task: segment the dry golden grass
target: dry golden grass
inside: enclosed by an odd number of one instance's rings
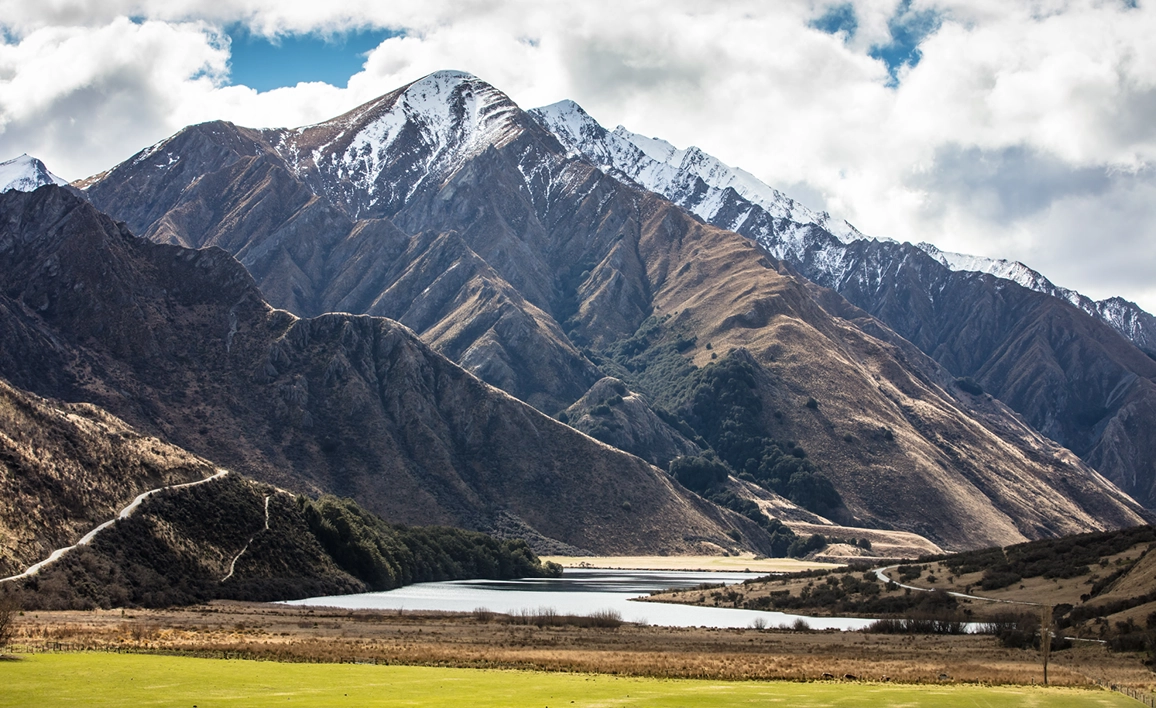
[[[1004,588],[985,590],[980,587],[983,571],[956,576],[942,563],[928,563],[918,578],[902,582],[913,586],[975,595],[1003,602],[987,602],[976,600],[961,600],[962,607],[972,610],[972,617],[983,618],[1009,610],[1006,603],[1065,604],[1078,605],[1082,603],[1081,596],[1090,593],[1093,583],[1134,561],[1145,553],[1148,544],[1139,544],[1123,552],[1106,558],[1106,565],[1092,565],[1087,573],[1071,578],[1027,578]],[[1092,605],[1143,594],[1151,590],[1153,577],[1156,577],[1156,559],[1145,558],[1118,583],[1092,601]],[[1142,625],[1152,608],[1146,605],[1107,618],[1113,622],[1131,617]],[[1075,636],[1092,636],[1086,627],[1077,627],[1072,629]],[[898,581],[898,573],[890,570],[890,577]]]
[[[853,633],[663,628],[626,625],[616,629],[514,625],[489,616],[322,610],[269,605],[221,603],[210,606],[164,611],[28,613],[19,623],[17,645],[30,650],[83,648],[173,652],[305,662],[374,661],[380,663],[597,672],[624,675],[689,678],[814,680],[826,674],[913,683],[936,682],[944,672],[954,681],[1001,684],[1029,684],[1041,680],[1036,652],[1000,648],[993,637],[981,636],[902,636]],[[1138,687],[1149,687],[1152,676],[1135,655],[1111,654],[1098,645],[1089,644],[1053,654],[1049,678],[1058,685],[1085,685],[1097,678]]]

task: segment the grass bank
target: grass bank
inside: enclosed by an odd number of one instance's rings
[[[960,685],[922,686],[833,682],[732,682],[635,678],[591,674],[336,664],[300,664],[103,653],[30,654],[17,661],[0,662],[0,706],[198,706],[400,706],[470,705],[478,708],[517,706],[702,706],[787,705],[805,708],[910,705],[952,708],[961,706],[993,708],[1046,705],[1053,708],[1134,706],[1130,699],[1105,691],[1058,688]]]

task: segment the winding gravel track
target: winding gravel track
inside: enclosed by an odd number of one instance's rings
[[[958,598],[1008,604],[1035,606],[1041,606],[1041,603],[1001,599],[978,596],[963,593],[947,591],[948,595]],[[878,579],[884,583],[892,583],[901,588],[922,592],[931,592],[935,589],[917,587],[900,583],[893,580],[887,576],[886,572],[898,568],[896,565],[886,567],[877,569],[874,571]]]
[[[230,564],[228,574],[218,582],[223,583],[233,576],[235,569],[235,564],[248,549],[252,542],[256,538],[256,534],[248,540],[248,541],[239,553],[235,556]],[[263,530],[269,530],[270,526],[269,505],[271,496],[267,495],[264,499],[265,525]]]
[[[57,561],[66,554],[79,546],[88,545],[99,532],[121,519],[130,517],[144,500],[155,493],[170,489],[180,489],[200,485],[229,475],[228,470],[219,469],[216,473],[210,477],[192,482],[166,486],[146,491],[136,497],[112,519],[101,524],[82,537],[76,544],[53,551],[48,558],[33,565],[20,574],[0,579],[0,583],[30,577],[37,574],[41,569]]]

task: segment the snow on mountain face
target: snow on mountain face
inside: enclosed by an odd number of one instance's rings
[[[12,190],[29,192],[47,184],[53,184],[61,186],[68,184],[66,181],[49,172],[43,162],[24,153],[19,157],[0,163],[0,193]]]
[[[749,236],[775,257],[792,263],[815,281],[838,290],[855,265],[847,247],[856,241],[867,241],[867,237],[846,221],[833,219],[828,213],[815,213],[739,168],[733,168],[694,147],[681,150],[661,139],[643,137],[620,126],[608,132],[573,101],[564,101],[529,111],[532,116],[555,135],[570,152],[584,156],[606,172],[664,196],[710,224]],[[985,273],[1061,299],[1112,326],[1142,348],[1156,353],[1156,318],[1121,297],[1097,302],[1075,291],[1057,286],[1023,263],[941,251],[930,243],[915,246],[952,271],[971,271]],[[886,264],[874,263],[867,269],[880,275]]]
[[[925,242],[915,245],[950,269],[956,271],[970,271],[984,273],[1015,282],[1029,289],[1056,297],[1069,303],[1088,314],[1105,322],[1145,350],[1156,351],[1156,319],[1136,304],[1118,297],[1097,301],[1077,291],[1056,285],[1044,276],[1021,262],[975,256],[942,251],[933,245]]]
[[[566,148],[591,160],[602,169],[675,201],[706,221],[717,224],[718,215],[733,200],[728,191],[760,207],[775,219],[787,219],[797,224],[816,224],[846,242],[862,237],[861,233],[846,221],[833,219],[827,213],[816,213],[765,184],[743,170],[731,167],[696,147],[678,149],[664,140],[642,136],[619,126],[612,132],[606,130],[573,101],[562,101],[529,111],[541,124],[555,134]],[[736,214],[728,227],[734,229],[746,214]]]
[[[1061,290],[1041,274],[1020,262],[942,251],[931,243],[921,242],[915,246],[953,271],[968,271],[986,273],[1015,282],[1029,289],[1054,295]]]
[[[290,130],[270,131],[271,140],[280,155],[302,176],[326,193],[351,206],[355,215],[380,207],[387,211],[400,205],[421,186],[431,180],[443,180],[472,158],[491,146],[500,147],[513,139],[522,131],[516,120],[520,110],[508,97],[490,85],[466,73],[442,70],[328,122]]]

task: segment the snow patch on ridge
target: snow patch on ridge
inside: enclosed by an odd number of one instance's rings
[[[18,157],[4,162],[0,162],[0,193],[12,190],[29,192],[48,184],[54,184],[60,186],[68,185],[67,181],[51,173],[40,160],[25,154]]]
[[[315,168],[327,193],[345,195],[343,200],[356,204],[355,213],[380,201],[405,202],[424,182],[448,178],[470,159],[492,146],[499,148],[515,138],[522,130],[515,119],[521,110],[500,91],[469,74],[457,71],[439,71],[336,119],[311,126],[282,131],[275,150],[301,175]]]
[[[583,155],[602,169],[670,199],[706,221],[713,223],[723,207],[735,203],[728,190],[763,209],[775,219],[789,219],[795,223],[818,225],[844,242],[864,237],[855,227],[824,212],[815,212],[767,185],[746,171],[731,167],[696,147],[681,149],[662,139],[642,136],[619,126],[613,131],[607,131],[573,101],[566,100],[529,111],[531,115],[554,134],[571,153]],[[730,222],[737,225],[742,219],[735,218]]]

